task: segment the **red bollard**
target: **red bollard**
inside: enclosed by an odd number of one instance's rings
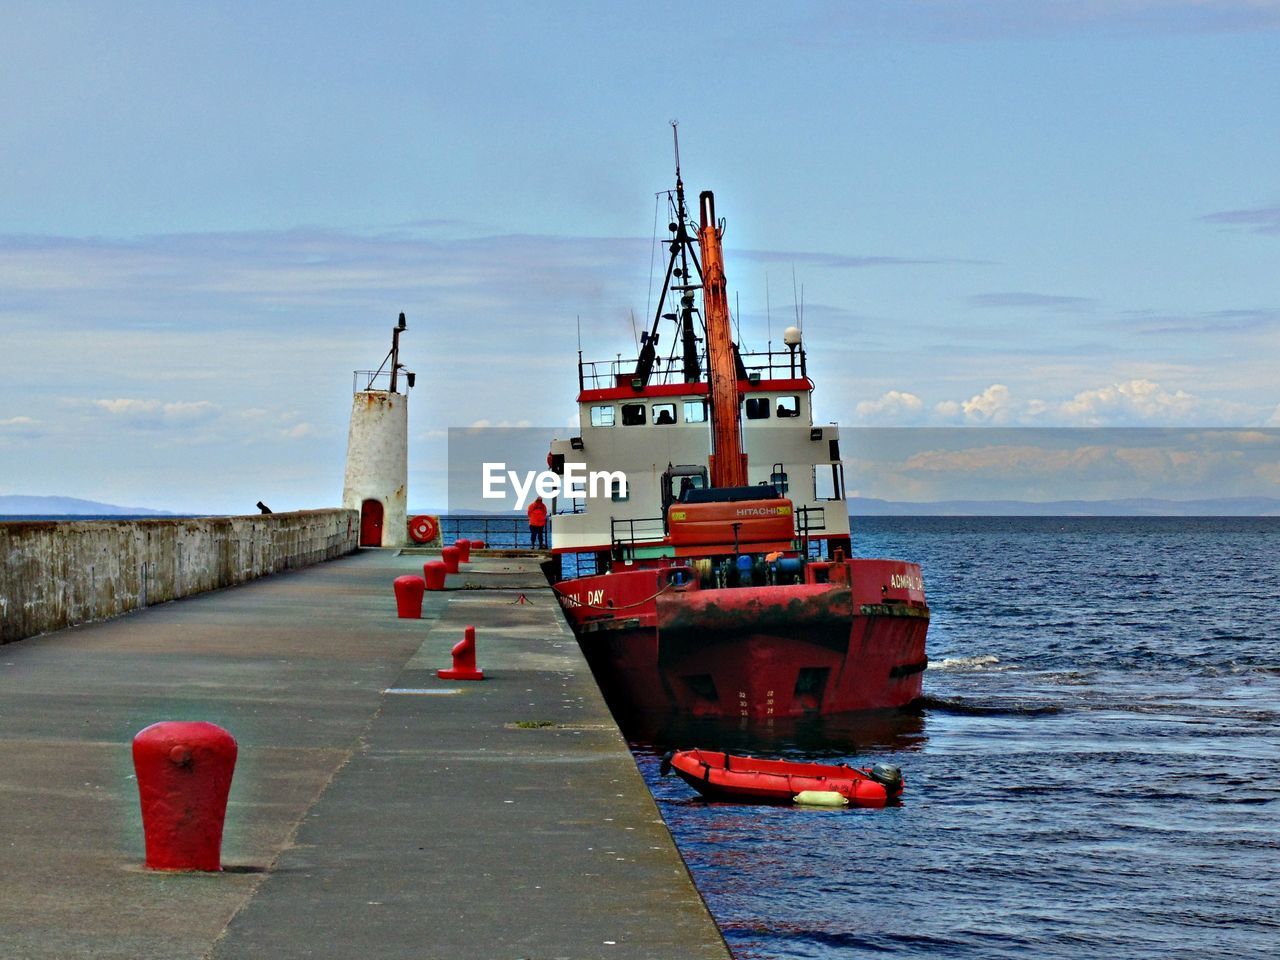
[[[132,751],[139,792],[146,847],[146,866],[151,869],[221,871],[220,852],[227,801],[237,754],[237,743],[229,732],[209,722],[168,721],[154,724],[140,731],[133,740]]]
[[[467,539],[456,539],[455,545],[459,551],[459,560],[462,564],[470,562],[471,541]]]
[[[412,575],[406,575],[395,578],[393,585],[396,601],[398,618],[421,619],[423,596],[426,586],[425,578]]]
[[[425,590],[440,591],[445,589],[446,565],[440,561],[429,561],[424,564],[424,572]]]
[[[464,630],[464,639],[455,644],[451,651],[453,662],[453,668],[437,670],[437,674],[440,679],[453,680],[485,680],[484,673],[476,667],[476,649],[475,630],[474,626],[466,626]]]
[[[447,573],[454,574],[459,573],[459,564],[461,557],[461,550],[456,546],[447,546],[442,549],[442,559],[446,569]]]
[[[486,542],[483,540],[478,540],[474,539],[469,541],[471,550],[482,550],[486,548]]]

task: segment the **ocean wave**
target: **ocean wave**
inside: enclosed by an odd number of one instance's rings
[[[993,655],[977,655],[969,657],[947,658],[939,661],[929,660],[928,669],[932,671],[975,671],[987,669],[1004,670],[1018,669],[1016,665],[1008,664],[1002,666],[999,658]]]
[[[938,698],[925,696],[917,705],[919,709],[971,716],[1039,716],[1063,713],[1066,708],[1058,704],[1032,704],[1020,702],[1008,702],[994,701],[982,702],[953,698]]]

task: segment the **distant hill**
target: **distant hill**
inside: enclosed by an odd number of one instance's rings
[[[44,496],[0,495],[0,516],[172,516],[168,512],[139,507],[128,507],[68,497]]]
[[[1101,500],[1065,500],[1038,502],[1007,500],[956,500],[929,502],[892,501],[882,499],[855,497],[848,500],[851,515],[856,516],[1185,516],[1280,516],[1280,499],[1267,497],[1223,498],[1191,500],[1144,498]]]

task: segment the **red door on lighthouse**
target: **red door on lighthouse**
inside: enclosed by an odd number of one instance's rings
[[[360,546],[368,546],[377,547],[382,546],[383,506],[380,500],[367,499],[362,502],[361,511]]]

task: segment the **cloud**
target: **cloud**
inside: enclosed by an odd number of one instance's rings
[[[1280,6],[1272,0],[1034,0],[974,0],[964,3],[946,3],[935,0],[904,0],[891,4],[842,5],[828,9],[820,23],[811,22],[796,42],[811,45],[845,44],[868,36],[883,35],[942,41],[964,41],[1011,37],[1048,37],[1066,35],[1132,36],[1198,33],[1243,32],[1280,29]]]
[[[438,237],[416,235],[402,231],[363,234],[352,231],[301,228],[292,230],[163,235],[126,239],[0,236],[0,289],[67,323],[135,329],[181,329],[214,321],[221,330],[259,326],[263,311],[309,312],[310,330],[350,324],[351,311],[398,313],[406,304],[427,305],[459,317],[506,308],[515,300],[529,304],[530,315],[568,301],[591,309],[612,279],[643,291],[648,244],[640,239],[515,235]]]
[[[1265,234],[1280,234],[1280,206],[1265,207],[1224,211],[1207,214],[1199,218],[1203,221],[1224,226],[1247,229],[1253,232]]]
[[[144,400],[132,398],[119,398],[117,399],[101,399],[94,401],[94,405],[110,414],[125,416],[156,412],[162,407],[159,400]]]
[[[1045,309],[1072,312],[1084,310],[1096,304],[1097,300],[1075,296],[1050,295],[1026,292],[994,292],[973,295],[966,298],[969,305],[977,307],[1029,309]]]
[[[309,423],[303,422],[284,429],[280,431],[282,436],[289,439],[299,439],[315,435],[315,428]]]
[[[1052,450],[1033,444],[1010,445],[989,445],[961,450],[926,450],[908,457],[902,465],[903,472],[909,474],[929,474],[942,476],[961,474],[984,479],[992,479],[1013,474],[1024,476],[1031,474],[1056,475],[1067,469],[1077,473],[1094,469],[1111,451],[1102,446],[1083,446],[1068,450]]]
[[[861,420],[879,420],[914,421],[923,410],[924,404],[921,398],[912,393],[895,390],[890,390],[881,395],[878,399],[858,402],[854,414]]]
[[[1201,424],[1262,423],[1258,407],[1215,398],[1202,398],[1180,389],[1170,390],[1147,378],[1137,378],[1077,392],[1068,399],[1058,400],[1035,398],[1023,400],[1004,384],[994,384],[965,400],[942,400],[933,405],[934,422],[977,425],[1070,426],[1135,426],[1160,425],[1189,427]],[[1280,417],[1280,407],[1272,417]]]
[[[1170,314],[1151,311],[1128,311],[1124,314],[1126,327],[1133,332],[1145,336],[1191,335],[1203,333],[1215,336],[1266,332],[1280,327],[1280,308],[1235,308],[1189,314]]]
[[[531,427],[531,422],[527,420],[511,421],[506,419],[494,422],[486,418],[482,418],[474,421],[464,429],[471,433],[477,433],[487,430],[503,430],[522,429]]]
[[[1002,384],[992,384],[980,393],[962,401],[945,400],[935,404],[934,413],[944,421],[951,420],[962,420],[969,423],[1002,424],[1010,422],[1018,411],[1018,405],[1014,402],[1011,392],[1008,387]]]
[[[938,402],[934,408],[935,412],[944,420],[951,420],[960,416],[962,412],[961,404],[957,401],[949,400]]]
[[[901,468],[905,475],[944,477],[963,475],[969,480],[1003,481],[1015,476],[1021,481],[1061,480],[1074,478],[1092,483],[1127,479],[1136,481],[1192,486],[1201,484],[1217,471],[1236,468],[1241,459],[1235,450],[1208,450],[1170,445],[1152,446],[1097,442],[1059,449],[1032,443],[987,445],[961,450],[927,450],[907,458]],[[1194,443],[1194,438],[1184,436],[1175,440]]]
[[[980,265],[987,262],[963,259],[927,257],[914,258],[879,255],[850,255],[814,252],[751,250],[728,250],[725,255],[735,259],[763,263],[800,264],[839,269],[856,269],[872,267],[953,264],[967,264]]]
[[[0,447],[16,446],[46,436],[48,432],[47,426],[37,419],[23,415],[18,415],[0,420]]]
[[[143,428],[182,427],[204,422],[218,416],[221,411],[219,406],[207,400],[163,402],[157,399],[123,398],[93,400],[91,406],[129,425]]]
[[[1137,379],[1126,382],[1080,392],[1060,407],[1062,414],[1072,422],[1083,425],[1098,425],[1134,419],[1145,422],[1185,422],[1196,413],[1200,404],[1195,397],[1181,390],[1170,393],[1155,382],[1145,379]]]
[[[940,428],[852,431],[848,441],[860,454],[848,466],[850,484],[867,495],[899,499],[1057,500],[1159,497],[1178,499],[1248,496],[1275,496],[1280,431],[1246,431],[1212,428]]]
[[[1010,418],[1014,409],[1010,389],[1002,384],[993,384],[980,394],[972,397],[961,405],[966,419],[981,422],[1002,423]]]

